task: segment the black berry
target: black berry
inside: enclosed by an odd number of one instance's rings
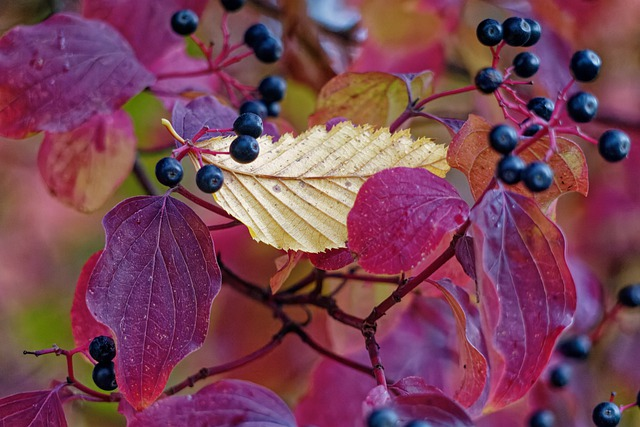
[[[251,26],[245,31],[244,36],[244,43],[253,49],[261,43],[268,38],[273,36],[271,32],[264,24],[259,23]]]
[[[578,92],[569,99],[567,103],[567,110],[569,115],[575,122],[584,123],[591,121],[596,115],[598,108],[598,100],[593,94],[585,92]]]
[[[499,22],[493,19],[485,19],[479,23],[476,29],[476,36],[480,43],[486,46],[494,46],[501,42],[503,37],[503,33],[502,26]]]
[[[236,162],[246,164],[254,161],[258,157],[260,149],[259,144],[255,138],[247,135],[240,135],[231,142],[230,147],[230,155]]]
[[[570,365],[564,363],[558,365],[551,370],[549,377],[550,384],[555,387],[560,388],[564,387],[570,382],[572,374],[572,370]]]
[[[533,113],[547,121],[549,121],[552,115],[554,107],[554,102],[547,98],[541,97],[535,97],[530,100],[527,104],[527,109],[533,112]]]
[[[183,177],[183,170],[180,161],[172,157],[166,157],[158,161],[155,168],[155,174],[158,181],[162,184],[169,187],[173,187],[179,184]]]
[[[594,423],[597,427],[614,427],[618,425],[620,421],[621,417],[621,412],[618,406],[611,402],[600,402],[594,409],[592,415],[592,419]]]
[[[216,165],[207,164],[200,168],[196,174],[196,184],[200,190],[206,193],[213,193],[219,190],[222,186],[224,179],[222,171]]]
[[[262,102],[257,100],[252,100],[244,102],[240,107],[239,110],[239,114],[252,113],[257,115],[264,120],[268,113],[266,105]]]
[[[640,284],[635,284],[626,286],[619,291],[618,296],[618,301],[620,305],[633,308],[640,306]]]
[[[196,31],[198,24],[199,20],[197,14],[193,11],[188,9],[184,9],[176,12],[172,15],[171,22],[171,27],[174,32],[180,35],[187,36],[192,34]]]
[[[234,131],[239,135],[247,135],[256,138],[262,134],[263,130],[263,122],[261,118],[257,114],[249,112],[242,114],[234,121],[233,126]]]
[[[95,361],[100,362],[107,362],[113,360],[116,354],[116,349],[114,340],[110,337],[106,336],[99,336],[94,338],[91,342],[89,346],[89,352],[91,356]]]
[[[114,363],[111,361],[107,361],[105,362],[100,362],[95,365],[93,369],[92,376],[93,381],[100,389],[109,391],[117,389],[116,377],[114,367]]]
[[[604,132],[600,137],[598,143],[599,154],[606,160],[610,162],[616,162],[625,159],[629,154],[631,142],[627,134],[619,130],[611,129]]]
[[[226,11],[233,12],[238,10],[242,8],[246,2],[246,0],[221,0],[221,3],[223,7]]]
[[[592,344],[590,338],[586,335],[580,335],[563,340],[559,344],[557,348],[560,353],[566,357],[576,359],[582,360],[587,359],[590,353]]]
[[[271,102],[266,104],[267,111],[267,115],[270,117],[276,117],[280,116],[281,106],[279,102]]]
[[[282,44],[278,38],[271,36],[263,40],[254,47],[254,52],[257,59],[262,62],[267,63],[273,63],[280,59],[283,52],[283,48]]]
[[[513,61],[514,71],[517,76],[524,78],[528,78],[534,75],[538,70],[540,65],[540,61],[538,57],[534,54],[530,52],[522,52],[515,56]]]
[[[526,43],[523,44],[524,47],[529,47],[534,45],[538,42],[541,37],[542,29],[539,23],[533,19],[525,18],[525,20],[529,25],[531,29],[530,36]]]
[[[396,427],[399,420],[398,416],[395,411],[389,408],[380,408],[382,409],[377,409],[371,412],[367,418],[367,427]]]
[[[570,62],[570,69],[575,79],[582,82],[589,82],[595,79],[598,75],[602,64],[599,56],[591,50],[582,50],[574,53]]]
[[[531,35],[531,25],[525,20],[518,17],[511,17],[502,22],[503,36],[505,43],[511,46],[522,46],[527,43]]]
[[[551,411],[543,409],[544,410],[539,410],[535,412],[530,416],[528,425],[531,427],[553,427],[555,424],[555,416]]]
[[[640,391],[639,391],[636,398],[636,404],[639,408],[640,406]]]
[[[475,79],[475,85],[477,89],[486,94],[494,93],[503,82],[503,76],[498,70],[494,68],[489,67],[481,70],[476,74]]]
[[[267,103],[280,101],[283,99],[286,89],[286,81],[282,77],[278,76],[267,76],[259,83],[258,90],[263,100]]]
[[[497,169],[497,175],[500,180],[507,184],[512,185],[517,183],[521,180],[523,172],[526,166],[524,162],[519,156],[509,154],[505,156],[499,161]]]
[[[524,129],[523,136],[529,136],[527,137],[533,136],[543,128],[540,124],[533,124]]]
[[[522,181],[529,190],[533,192],[541,192],[547,190],[553,182],[553,172],[549,165],[541,161],[535,161],[526,166],[526,167],[522,174]]]
[[[428,423],[427,421],[419,420],[412,420],[403,427],[432,427],[432,424]]]
[[[518,136],[516,130],[510,126],[503,124],[493,127],[489,133],[489,141],[492,148],[499,153],[504,154],[509,154],[516,146],[518,142]]]

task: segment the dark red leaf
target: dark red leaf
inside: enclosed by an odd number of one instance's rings
[[[70,316],[73,336],[76,346],[81,346],[86,345],[94,338],[101,335],[112,336],[111,332],[109,328],[96,320],[87,307],[86,296],[90,277],[97,262],[103,251],[101,250],[92,255],[87,261],[82,269],[76,286]]]
[[[220,287],[221,277],[209,231],[200,218],[186,204],[166,196],[143,196],[127,199],[112,209],[103,220],[106,236],[105,248],[90,279],[87,295],[87,305],[96,318],[114,331],[117,346],[116,373],[120,392],[138,410],[151,404],[161,394],[172,368],[187,355],[201,346],[207,334],[211,304]]]
[[[476,280],[475,261],[475,255],[473,245],[473,239],[468,236],[464,236],[456,241],[455,246],[455,254],[458,261],[463,268],[466,274],[474,280]]]
[[[15,27],[0,39],[0,132],[3,137],[22,138],[33,132],[41,131],[66,132],[81,124],[97,113],[110,113],[154,81],[153,76],[138,62],[127,42],[111,27],[104,23],[85,19],[77,15],[58,13],[38,25]]]
[[[173,426],[177,427],[188,426],[245,427],[295,427],[296,423],[292,413],[284,401],[273,392],[261,386],[250,382],[237,380],[223,380],[207,386],[193,395],[183,396],[173,396],[160,400],[148,408],[129,419],[129,427],[140,427],[154,425]]]
[[[468,207],[465,201],[461,199],[454,187],[445,180],[424,169],[414,168],[394,168],[381,171],[367,180],[360,189],[347,219],[349,249],[358,254],[360,264],[365,270],[375,273],[394,274],[413,268],[435,248],[446,235],[465,222],[468,215]]]
[[[338,248],[336,249],[332,249],[319,253],[312,253],[308,254],[309,259],[314,266],[320,269],[327,270],[336,270],[346,266],[354,262],[354,258],[350,250],[346,248]]]
[[[185,139],[190,139],[200,130],[205,126],[214,129],[232,128],[234,122],[238,115],[234,110],[229,107],[222,105],[214,96],[203,96],[189,102],[186,106],[180,103],[176,103],[172,115],[172,124],[177,133]],[[200,139],[205,140],[217,135],[214,133],[208,133]]]
[[[557,337],[571,322],[576,306],[576,292],[573,280],[565,259],[565,246],[563,234],[554,223],[546,217],[532,199],[500,189],[489,191],[471,211],[470,218],[472,222],[470,234],[474,241],[477,277],[480,299],[480,308],[484,332],[489,348],[492,383],[489,404],[494,408],[500,408],[518,399],[528,391],[547,365]]]
[[[61,386],[57,386],[52,389],[21,393],[13,395],[0,399],[0,425],[9,427],[65,427],[67,424],[63,410],[59,394]]]

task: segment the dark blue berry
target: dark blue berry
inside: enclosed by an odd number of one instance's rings
[[[231,142],[230,147],[230,155],[236,162],[244,164],[252,162],[259,156],[260,146],[256,139],[247,135],[240,135]]]
[[[598,143],[599,154],[606,160],[610,162],[616,162],[625,159],[629,154],[631,142],[628,135],[620,130],[611,129],[604,132],[600,137]]]
[[[593,94],[585,92],[578,92],[569,99],[567,103],[567,110],[569,115],[575,122],[584,123],[591,121],[596,115],[598,108],[598,100]]]
[[[254,47],[254,52],[257,59],[262,62],[267,63],[273,63],[280,59],[283,52],[283,48],[282,44],[280,40],[272,36],[270,36],[263,40]]]
[[[258,100],[252,100],[244,102],[240,107],[239,110],[239,114],[252,113],[257,115],[263,119],[267,116],[268,112],[265,104]]]
[[[281,107],[279,102],[271,102],[266,104],[267,112],[268,116],[271,117],[277,117],[280,115]]]
[[[286,81],[282,77],[278,76],[267,76],[259,83],[258,90],[264,102],[267,103],[281,101],[284,97],[286,89]]]
[[[493,127],[489,133],[489,141],[492,148],[499,153],[504,154],[509,154],[516,146],[518,142],[518,136],[516,130],[510,126],[503,124]]]
[[[117,389],[116,377],[114,368],[114,364],[111,360],[106,362],[100,362],[95,365],[92,372],[92,378],[95,384],[102,390],[111,391]]]
[[[479,23],[476,29],[476,36],[480,43],[486,46],[494,46],[502,41],[503,34],[502,25],[497,21],[493,19],[485,19]]]
[[[522,52],[515,56],[513,61],[514,71],[517,76],[524,78],[528,78],[534,75],[538,70],[540,65],[540,61],[538,57],[534,54],[530,52]]]
[[[614,427],[618,425],[620,421],[621,417],[621,412],[619,407],[612,402],[600,402],[594,409],[592,415],[592,419],[594,423],[597,427]]]
[[[489,67],[481,70],[476,74],[475,79],[475,85],[477,89],[486,94],[494,93],[503,82],[503,77],[501,73],[494,68]]]
[[[403,427],[432,427],[432,424],[426,421],[422,420],[412,420]]]
[[[570,62],[570,69],[575,79],[582,82],[589,82],[595,79],[598,75],[602,64],[599,56],[591,50],[582,50],[574,53]]]
[[[155,174],[158,181],[162,184],[169,187],[173,187],[179,184],[183,177],[183,170],[180,161],[172,157],[166,157],[158,161],[155,168]]]
[[[258,138],[262,134],[263,130],[263,122],[261,118],[257,114],[253,113],[243,113],[234,121],[233,126],[234,131],[239,135],[246,135],[250,136],[254,138]]]
[[[517,17],[511,17],[502,22],[503,36],[505,43],[511,46],[522,46],[527,43],[531,35],[531,26],[525,19]]]
[[[553,413],[549,410],[543,409],[544,410],[539,410],[535,412],[530,416],[528,425],[531,427],[553,427],[555,424],[555,417]]]
[[[221,0],[221,3],[223,7],[226,11],[233,12],[238,10],[242,8],[246,2],[246,0]]]
[[[564,356],[569,358],[583,360],[587,359],[590,353],[592,344],[590,338],[586,335],[579,335],[564,340],[559,343],[557,349]]]
[[[547,190],[553,182],[553,172],[549,165],[541,161],[535,161],[526,166],[526,167],[522,174],[522,180],[526,187],[532,192],[541,192]]]
[[[541,97],[535,97],[530,100],[527,104],[527,109],[531,111],[539,117],[545,119],[543,120],[549,121],[552,115],[554,108],[554,102],[547,98]]]
[[[224,176],[221,170],[216,165],[207,164],[200,168],[196,174],[196,184],[200,190],[206,193],[213,193],[217,191],[223,186]]]
[[[398,416],[394,410],[389,408],[381,408],[375,410],[371,412],[367,418],[367,427],[396,427],[399,421]]]
[[[634,308],[640,306],[640,284],[634,284],[626,286],[619,291],[618,296],[618,300],[619,304],[628,307]]]
[[[552,369],[549,376],[550,384],[555,387],[560,388],[564,387],[570,382],[572,374],[571,366],[565,363],[558,365]]]
[[[533,46],[538,42],[541,37],[542,32],[542,28],[538,22],[534,20],[529,18],[525,18],[525,21],[530,25],[531,31],[529,39],[521,46],[528,47]]]
[[[193,34],[197,29],[199,20],[197,14],[193,11],[188,9],[184,9],[176,12],[172,15],[171,22],[172,30],[176,33],[180,35],[187,36]]]
[[[543,128],[540,124],[533,124],[527,127],[526,127],[523,133],[523,137],[524,136],[530,137],[533,136]]]
[[[116,349],[114,340],[110,337],[106,336],[99,336],[94,338],[91,342],[89,346],[89,352],[91,356],[95,361],[100,362],[107,362],[113,360],[116,354]]]
[[[499,161],[497,169],[497,175],[500,180],[507,184],[512,185],[517,183],[521,180],[523,172],[526,166],[523,160],[518,156],[509,154],[505,156]]]
[[[251,26],[245,31],[244,36],[244,43],[253,49],[261,43],[268,38],[273,36],[271,32],[264,24],[259,23]]]

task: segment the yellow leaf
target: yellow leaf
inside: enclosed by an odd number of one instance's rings
[[[442,178],[449,169],[446,159],[446,147],[435,143],[429,138],[411,139],[408,130],[391,134],[387,128],[374,128],[368,125],[356,126],[349,122],[343,122],[327,131],[324,125],[314,127],[297,137],[286,134],[273,144],[270,135],[258,138],[261,153],[253,163],[239,164],[228,156],[203,155],[203,161],[218,166],[224,173],[224,186],[213,196],[221,207],[248,227],[253,238],[280,249],[317,253],[332,248],[344,247],[347,238],[346,219],[360,187],[368,177],[384,169],[394,167],[424,167]],[[217,151],[227,151],[234,136],[214,138],[197,144],[201,148]],[[198,167],[196,159],[192,156],[193,163]]]

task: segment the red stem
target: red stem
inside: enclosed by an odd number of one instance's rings
[[[180,185],[178,185],[175,189],[176,192],[194,203],[212,212],[229,219],[234,220],[236,219],[221,208],[206,201],[201,199],[190,192],[187,189]]]

